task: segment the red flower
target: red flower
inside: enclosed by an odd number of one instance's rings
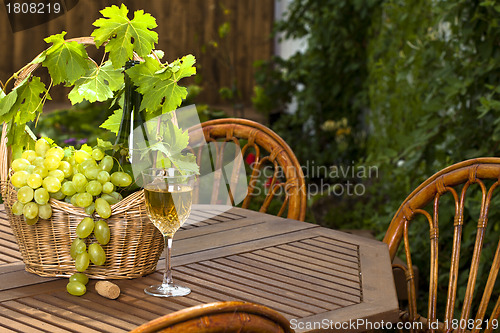
[[[273,177],[268,177],[268,178],[264,186],[267,188],[269,188],[271,186],[273,179]]]
[[[254,154],[253,153],[249,153],[245,159],[245,161],[248,165],[253,166],[251,165],[255,162],[256,158]]]

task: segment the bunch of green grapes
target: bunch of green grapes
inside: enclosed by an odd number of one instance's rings
[[[100,266],[104,264],[106,260],[106,255],[101,245],[107,245],[110,239],[110,230],[108,224],[102,219],[95,221],[90,217],[86,217],[78,224],[76,231],[77,237],[73,242],[71,246],[70,253],[71,257],[75,260],[75,266],[78,273],[76,273],[71,276],[67,285],[67,290],[71,295],[80,296],[86,293],[86,283],[88,282],[88,278],[83,272],[87,269],[91,262],[96,265]],[[93,233],[96,242],[92,242],[87,249],[87,245],[90,241],[90,237]]]
[[[132,177],[127,173],[120,171],[112,172],[114,165],[114,160],[99,147],[75,150],[53,146],[43,138],[36,141],[34,150],[27,150],[23,152],[21,157],[13,161],[11,165],[12,171],[11,182],[13,186],[17,188],[17,200],[11,208],[14,215],[23,215],[27,224],[32,225],[40,219],[50,219],[52,212],[49,202],[51,198],[65,201],[79,207],[84,208],[87,214],[92,215],[96,212],[101,218],[108,219],[111,214],[111,205],[120,201],[123,197],[115,190],[119,187],[126,187],[132,184]]]
[[[103,265],[106,259],[105,253],[102,247],[108,243],[110,238],[110,231],[106,219],[112,215],[111,206],[123,199],[121,194],[117,192],[117,188],[131,186],[133,177],[122,171],[111,171],[122,168],[119,164],[115,165],[113,157],[106,155],[104,150],[99,147],[92,148],[85,146],[78,150],[51,145],[47,139],[36,140],[34,150],[27,150],[23,152],[21,157],[13,161],[11,165],[13,173],[10,180],[12,184],[17,190],[17,200],[12,207],[13,214],[24,217],[25,222],[30,225],[37,223],[38,219],[49,219],[52,215],[52,210],[49,203],[50,199],[63,200],[77,207],[84,208],[85,212],[90,217],[85,217],[78,225],[76,231],[77,238],[72,243],[70,253],[75,262],[75,266],[78,273],[72,275],[66,289],[70,294],[78,296],[85,294],[88,277],[83,273],[91,262],[96,265]],[[97,242],[93,242],[86,248],[92,234]]]

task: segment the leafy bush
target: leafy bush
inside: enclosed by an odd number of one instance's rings
[[[377,166],[380,173],[376,179],[362,180],[367,192],[361,197],[336,197],[329,195],[312,199],[315,208],[328,207],[317,222],[339,228],[371,228],[382,237],[398,207],[412,190],[437,171],[451,164],[474,157],[498,155],[500,134],[500,43],[499,6],[493,1],[449,0],[426,2],[407,0],[386,0],[328,1],[294,0],[286,19],[276,27],[288,37],[306,37],[309,46],[305,52],[296,54],[286,61],[281,59],[273,64],[276,76],[270,76],[276,84],[289,84],[299,107],[294,115],[286,114],[273,126],[287,141],[303,163],[314,161],[319,165],[351,164]],[[419,251],[413,251],[413,261],[421,270],[421,294],[426,294],[429,274],[428,225],[416,220],[411,231],[413,244]],[[478,210],[477,195],[471,193],[466,208],[467,225],[464,231],[463,255],[472,254]],[[487,233],[485,241],[486,252],[481,261],[480,273],[488,268],[498,240],[499,214],[492,209],[489,225],[496,231]],[[440,253],[448,252],[453,229],[451,225],[453,213],[443,209]],[[345,117],[351,132],[339,140],[338,122]],[[461,267],[459,298],[464,294],[468,273],[467,267]],[[443,258],[440,281],[447,278],[446,258]],[[265,88],[269,81],[261,80],[261,93],[278,91]],[[424,296],[418,309],[425,314],[427,306]],[[487,275],[478,276],[478,285],[484,285]],[[492,299],[498,298],[498,281]],[[283,101],[287,100],[288,91],[280,95]],[[495,200],[491,207],[499,207],[500,200]],[[440,284],[440,293],[448,286]],[[258,101],[267,101],[261,95]]]
[[[367,161],[379,165],[381,174],[388,182],[375,184],[380,194],[371,200],[379,205],[387,207],[393,212],[413,188],[437,171],[451,164],[470,158],[497,155],[500,136],[498,85],[500,81],[500,53],[496,46],[500,41],[500,29],[497,24],[500,8],[489,2],[463,0],[434,2],[431,8],[426,4],[410,1],[385,1],[374,28],[375,34],[369,45],[370,72],[368,82],[371,113],[369,117],[372,130],[369,137],[367,150],[368,154]],[[466,226],[464,230],[463,254],[471,254],[475,238],[479,204],[472,199],[466,207]],[[428,276],[429,252],[420,250],[428,243],[428,230],[424,227],[414,232],[414,247],[418,249],[416,264],[423,269],[423,277]],[[497,233],[487,233],[485,241],[486,253],[494,253],[498,239],[498,213],[493,208],[490,220]],[[449,224],[447,229],[441,229],[442,253],[451,252],[450,242],[453,228]],[[468,272],[467,267],[460,267],[464,270],[459,279],[459,295],[464,296]],[[380,226],[386,225],[391,215],[382,214],[375,222]],[[487,276],[480,276],[478,284],[484,285]],[[446,277],[446,264],[441,279]],[[444,224],[452,219],[452,214],[449,220],[441,219]],[[441,285],[442,293],[448,286]],[[450,262],[443,259],[443,264]],[[421,310],[427,307],[422,304]]]

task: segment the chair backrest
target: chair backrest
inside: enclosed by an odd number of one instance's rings
[[[249,208],[253,199],[258,191],[264,193],[265,197],[260,205],[259,212],[267,212],[273,200],[282,194],[282,203],[276,215],[281,216],[286,212],[286,217],[303,221],[305,217],[306,207],[306,192],[304,176],[300,165],[293,152],[283,139],[270,129],[256,122],[244,119],[227,118],[208,121],[201,124],[206,142],[234,142],[237,146],[241,146],[241,152],[245,160],[250,163],[251,169],[248,184],[248,193],[242,204],[242,208]],[[257,186],[262,180],[264,170],[273,173],[266,181],[266,187],[265,192]]]
[[[446,300],[446,306],[437,331],[444,331],[448,328],[458,328],[457,332],[462,332],[459,325],[452,327],[453,323],[466,323],[473,319],[477,328],[488,319],[489,326],[486,331],[491,332],[494,327],[491,323],[497,323],[500,312],[500,297],[494,298],[490,304],[491,293],[498,295],[498,289],[494,289],[500,266],[500,243],[488,244],[489,249],[497,247],[491,263],[487,262],[488,278],[483,292],[475,316],[471,312],[471,305],[473,300],[481,254],[484,247],[485,233],[498,232],[499,221],[488,222],[488,215],[492,207],[491,200],[495,189],[500,185],[500,158],[478,158],[458,163],[442,170],[429,178],[410,194],[402,204],[392,220],[384,238],[389,247],[391,258],[394,258],[402,241],[407,262],[406,273],[408,283],[409,309],[406,320],[419,321],[427,326],[430,322],[434,326],[429,330],[433,332],[437,321],[437,312],[438,268],[439,250],[443,248],[443,242],[439,242],[440,238],[440,229],[447,221],[439,221],[439,203],[442,196],[449,193],[454,202],[454,220],[452,224],[453,242],[450,246],[452,252],[441,258],[449,258],[450,264],[447,295],[442,295]],[[419,315],[416,308],[415,282],[410,249],[409,227],[415,223],[414,218],[422,214],[429,224],[430,246],[430,267],[428,311],[427,318]],[[466,197],[476,190],[481,192],[481,201],[472,256],[470,263],[460,262],[462,243],[471,241],[466,239],[462,242],[463,229],[473,227],[467,225],[468,216],[464,216]],[[460,269],[470,269],[460,317],[453,322],[455,305],[457,298],[457,283]],[[486,309],[493,304],[493,311],[487,314]],[[462,257],[468,253],[462,253]]]
[[[264,306],[251,303],[241,302],[217,302],[192,307],[169,314],[153,320],[138,327],[129,333],[152,333],[156,332],[185,333],[216,333],[220,332],[229,333],[233,332],[244,333],[266,332],[269,333],[294,333],[287,319],[277,312]]]

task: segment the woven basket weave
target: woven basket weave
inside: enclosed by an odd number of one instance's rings
[[[84,210],[62,201],[51,199],[52,217],[48,220],[40,220],[33,226],[26,225],[22,216],[12,215],[11,207],[17,199],[17,193],[9,180],[9,169],[10,163],[9,150],[6,145],[6,125],[3,124],[0,146],[0,188],[13,233],[17,241],[27,271],[43,276],[57,276],[66,277],[76,272],[74,260],[70,257],[70,248],[73,240],[77,237],[75,231],[78,224],[86,215]],[[102,267],[91,264],[85,272],[90,278],[103,279],[115,279],[136,278],[150,273],[154,271],[163,248],[163,239],[160,233],[149,220],[146,213],[143,190],[130,195],[111,207],[112,211],[111,217],[106,220],[110,228],[111,234],[110,242],[102,248],[106,251],[106,262]],[[37,68],[39,64],[34,64],[21,73],[20,80],[28,76]],[[85,37],[74,40],[86,45],[93,45],[93,39]]]

